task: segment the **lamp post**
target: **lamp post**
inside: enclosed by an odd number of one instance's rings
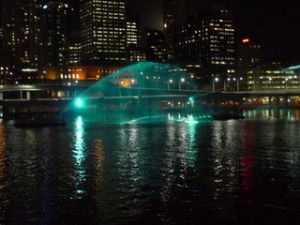
[[[179,88],[178,86],[179,90],[181,90],[181,83],[184,83],[185,79],[183,78],[181,78],[179,82]]]
[[[174,82],[173,81],[171,78],[167,83],[168,87],[168,90],[170,90],[170,84]]]
[[[135,85],[136,81],[135,83],[135,79],[131,79],[131,87]]]
[[[227,91],[227,88],[230,84],[230,80],[232,79],[228,78],[225,80],[224,81],[224,91]],[[228,86],[228,84],[229,84],[229,85]]]
[[[239,87],[240,84],[239,83],[240,80],[241,82],[243,79],[241,76],[238,80],[237,78],[237,91],[238,93],[240,88]]]
[[[287,91],[288,82],[289,78],[285,78],[285,88]]]
[[[218,82],[219,80],[219,78],[217,77],[215,78],[214,78],[212,83],[213,85],[213,91],[215,91],[215,82]]]
[[[120,80],[119,87],[119,96],[121,96],[121,87],[123,87],[123,82],[124,84],[123,79],[121,82]]]
[[[269,77],[269,89],[271,89],[272,79],[273,78]]]

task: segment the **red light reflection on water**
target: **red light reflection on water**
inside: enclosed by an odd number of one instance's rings
[[[254,205],[253,193],[252,186],[253,172],[252,168],[254,163],[255,163],[255,158],[252,151],[254,129],[253,125],[249,124],[245,124],[245,132],[246,130],[244,137],[244,150],[243,148],[244,153],[240,160],[242,168],[240,176],[241,176],[241,185],[246,197],[246,204],[250,206]]]

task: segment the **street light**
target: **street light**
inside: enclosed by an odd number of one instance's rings
[[[170,84],[174,82],[173,81],[171,78],[167,83],[168,87],[168,90],[170,90]]]
[[[285,83],[284,81],[285,85],[285,89],[287,90],[288,82],[289,78],[285,78]]]
[[[271,89],[272,79],[273,78],[269,77],[269,89]]]
[[[121,96],[121,87],[123,87],[123,85],[124,81],[122,79],[119,84],[119,96]]]
[[[215,91],[215,82],[218,82],[219,80],[219,78],[217,77],[215,78],[214,78],[212,83],[213,85],[213,91]]]
[[[237,93],[239,90],[239,81],[242,81],[243,79],[241,76],[238,80],[237,78]]]
[[[231,79],[229,78],[226,79],[228,80],[224,80],[224,91],[228,90],[227,89],[227,87]]]
[[[135,85],[135,79],[131,79],[131,86]]]
[[[179,90],[181,90],[181,83],[184,83],[185,81],[184,77],[183,79],[182,77],[181,80],[179,82]]]

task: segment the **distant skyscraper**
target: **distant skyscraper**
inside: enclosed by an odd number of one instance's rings
[[[244,82],[244,84],[243,88],[246,90],[252,90],[257,88],[262,85],[261,84],[260,80],[261,74],[261,60],[262,54],[261,49],[261,45],[253,42],[248,38],[243,38],[239,46],[238,53],[237,71],[236,72],[239,77],[243,78]]]
[[[202,41],[201,48],[201,62],[203,66],[204,72],[206,75],[215,77],[216,76],[225,78],[233,75],[236,62],[235,41],[235,32],[234,21],[232,16],[230,12],[223,6],[214,6],[211,10],[202,14],[200,18],[201,22],[201,37]]]
[[[175,56],[175,43],[177,42],[176,37],[176,33],[179,25],[181,25],[186,21],[187,15],[187,5],[186,0],[163,0],[163,19],[164,33],[167,45],[168,51],[168,59],[173,60]]]
[[[176,61],[183,62],[196,62],[200,63],[201,61],[201,47],[202,43],[201,26],[201,22],[202,21],[197,18],[191,17],[188,22],[180,26],[179,27],[177,34],[177,41],[175,47],[175,57]]]
[[[253,42],[248,38],[244,38],[241,42],[239,47],[238,58],[238,67],[242,67],[246,69],[249,68],[255,68],[260,65],[261,61],[262,54],[261,51],[261,45]]]
[[[42,0],[3,0],[3,7],[5,8],[3,17],[3,21],[5,25],[3,32],[4,40],[4,48],[6,49],[7,53],[12,59],[12,64],[15,70],[13,75],[18,76],[20,75],[24,78],[30,79],[32,75],[36,75],[38,71],[40,65],[42,41],[41,40],[41,35],[40,28],[41,30]]]
[[[140,20],[139,15],[131,12],[127,12],[126,21],[126,33],[127,39],[126,37],[127,47],[127,60],[130,61],[146,61],[146,57],[145,50],[141,48],[141,37],[140,24]]]
[[[61,66],[67,62],[67,48],[69,37],[73,33],[72,26],[72,17],[74,14],[74,10],[70,5],[63,2],[51,1],[44,5],[43,6],[43,22],[42,31],[43,43],[42,60],[43,66]]]
[[[127,12],[126,21],[126,32],[127,40],[126,38],[127,44],[127,46],[139,46],[141,37],[140,32],[140,20],[138,15],[130,12]]]
[[[75,41],[68,42],[67,55],[67,64],[71,65],[75,65],[79,63],[81,60],[81,44],[80,42],[75,40]]]
[[[81,25],[82,61],[126,61],[126,18],[125,16],[126,12],[124,1],[114,0],[109,1],[105,0],[80,0],[80,21]]]
[[[167,52],[166,45],[163,33],[161,31],[157,30],[148,30],[147,32],[146,30],[147,40],[147,60],[152,61],[161,62],[165,62],[167,59]]]

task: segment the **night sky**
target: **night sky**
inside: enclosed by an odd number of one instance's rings
[[[300,0],[223,0],[222,2],[226,4],[229,9],[233,12],[236,24],[237,38],[240,39],[243,37],[249,37],[256,42],[262,44],[264,61],[266,62],[278,60],[288,64],[300,63]],[[161,29],[162,25],[162,0],[127,0],[128,9],[129,8],[141,13],[141,18],[145,27],[156,28]],[[204,9],[209,3],[221,2],[217,0],[190,0],[192,6],[191,8],[193,12],[200,11]]]

